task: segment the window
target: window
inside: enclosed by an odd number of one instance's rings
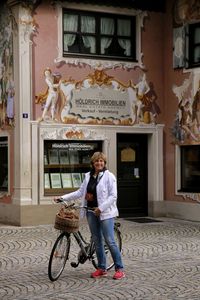
[[[1,135],[0,140],[0,191],[3,192],[8,192],[8,138],[6,137],[2,137]]]
[[[87,13],[84,11],[71,10],[63,9],[63,56],[89,57],[107,59],[136,61],[136,23],[135,16],[129,16],[91,12]]]
[[[193,145],[191,146],[182,146],[180,147],[181,161],[181,186],[180,191],[185,192],[200,192],[200,145]]]
[[[200,23],[195,23],[193,24],[189,24],[186,29],[186,67],[189,68],[200,67]]]
[[[61,194],[72,191],[80,186],[84,178],[84,174],[90,170],[90,159],[93,153],[97,151],[101,151],[102,147],[102,141],[71,141],[45,140],[44,143],[44,194],[46,195]]]

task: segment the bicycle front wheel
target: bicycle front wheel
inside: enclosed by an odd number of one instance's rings
[[[111,253],[105,241],[104,242],[104,246],[106,257],[107,266],[107,270],[110,270],[114,265],[114,264]],[[114,231],[115,241],[121,253],[122,246],[122,243],[121,234],[116,225],[114,228]],[[95,247],[93,247],[93,252],[94,252],[92,256],[92,262],[93,266],[97,269],[98,267],[98,263],[95,251]]]
[[[63,271],[67,260],[69,255],[70,247],[70,235],[64,232],[62,232],[58,237],[52,249],[50,256],[48,268],[48,275],[50,280],[53,281],[57,280],[59,278]]]

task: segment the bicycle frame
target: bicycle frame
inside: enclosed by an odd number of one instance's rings
[[[59,278],[63,271],[66,263],[69,259],[69,256],[71,244],[71,237],[75,237],[74,238],[80,249],[77,254],[77,262],[71,262],[71,266],[75,268],[78,267],[79,263],[84,264],[88,260],[90,260],[95,268],[98,269],[98,264],[95,250],[95,246],[91,236],[89,242],[86,241],[80,231],[69,233],[64,231],[60,231],[60,233],[57,238],[53,246],[50,256],[48,268],[48,274],[51,281],[55,281]],[[115,233],[116,241],[121,252],[122,245],[121,234],[119,229],[120,223],[115,222]],[[112,259],[112,256],[106,244],[104,244],[106,255],[107,258],[111,259],[109,263],[107,268],[108,270],[113,267],[114,263]],[[82,207],[78,206],[75,208],[82,208],[89,209],[86,207]],[[59,202],[66,204],[62,199]],[[75,207],[74,203],[72,207]]]
[[[78,253],[77,258],[77,263],[73,262],[71,262],[71,266],[74,267],[78,267],[79,263],[85,263],[85,262],[88,258],[89,260],[92,259],[92,255],[94,252],[94,244],[92,240],[92,238],[90,238],[90,242],[88,244],[85,240],[82,235],[80,231],[74,233],[72,233],[76,241],[80,248],[80,250]]]

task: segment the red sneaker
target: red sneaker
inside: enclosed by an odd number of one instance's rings
[[[121,270],[116,270],[115,275],[114,273],[113,279],[118,280],[119,280],[125,277],[125,273]]]
[[[107,276],[107,271],[106,270],[98,269],[96,271],[91,274],[91,276],[92,278],[105,277]]]

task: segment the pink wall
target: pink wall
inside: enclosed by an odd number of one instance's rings
[[[165,14],[164,21],[165,25],[163,33],[164,39],[164,121],[165,125],[164,134],[164,184],[165,190],[164,199],[169,200],[181,201],[183,198],[175,195],[175,145],[172,143],[173,139],[170,132],[175,118],[175,114],[178,110],[178,101],[175,95],[172,90],[173,84],[177,85],[181,85],[184,79],[188,78],[189,74],[183,74],[183,69],[173,69],[173,31],[172,14],[173,0],[169,1],[166,1],[167,7],[167,13]]]
[[[146,67],[147,77],[147,81],[153,83],[155,91],[157,95],[157,102],[162,112],[158,117],[158,123],[165,123],[164,134],[164,199],[169,200],[181,200],[182,198],[175,196],[175,147],[172,143],[172,138],[170,132],[178,105],[177,100],[172,91],[172,85],[182,83],[183,79],[188,77],[188,74],[184,75],[182,70],[174,70],[172,64],[172,51],[173,47],[172,42],[172,6],[173,0],[167,1],[167,13],[158,13],[152,12],[148,14],[144,21],[144,28],[142,31],[142,51],[144,55],[143,62]],[[81,79],[89,73],[94,71],[88,66],[80,67],[64,64],[56,65],[53,60],[58,56],[57,47],[57,24],[56,11],[49,5],[41,4],[37,9],[35,16],[36,23],[38,24],[38,33],[34,36],[33,53],[33,97],[46,89],[46,85],[44,81],[43,71],[46,67],[50,67],[54,71],[58,71],[62,74],[62,78],[68,79],[70,77],[77,80]],[[106,71],[108,75],[114,76],[121,81],[126,83],[130,78],[134,82],[138,81],[139,76],[143,71],[138,68],[128,71],[118,68]],[[34,105],[34,119],[38,118],[41,114],[40,105]]]
[[[43,71],[46,67],[50,67],[54,71],[58,71],[62,74],[62,78],[68,79],[70,77],[76,80],[83,79],[88,74],[94,71],[91,67],[87,66],[82,67],[70,65],[63,63],[55,65],[54,60],[58,55],[57,48],[57,23],[56,12],[51,5],[43,4],[38,7],[38,8],[34,17],[36,22],[38,25],[38,33],[34,36],[33,55],[33,97],[39,93],[46,90],[46,86],[43,75]],[[162,107],[163,97],[163,90],[161,80],[163,83],[162,60],[162,32],[163,14],[151,13],[149,18],[145,18],[145,30],[142,34],[142,46],[144,54],[144,59],[143,61],[146,67],[147,77],[148,82],[153,82],[155,91],[158,96],[157,104]],[[140,75],[144,72],[140,69],[136,68],[133,70],[124,70],[120,68],[116,68],[105,71],[109,75],[114,76],[122,82],[127,83],[130,79],[136,84],[139,80]],[[34,114],[33,119],[38,118],[41,113],[40,105],[34,105],[34,100],[33,98]],[[156,64],[155,61],[155,48],[160,50],[156,52]],[[161,116],[160,116],[159,122],[163,121]]]

